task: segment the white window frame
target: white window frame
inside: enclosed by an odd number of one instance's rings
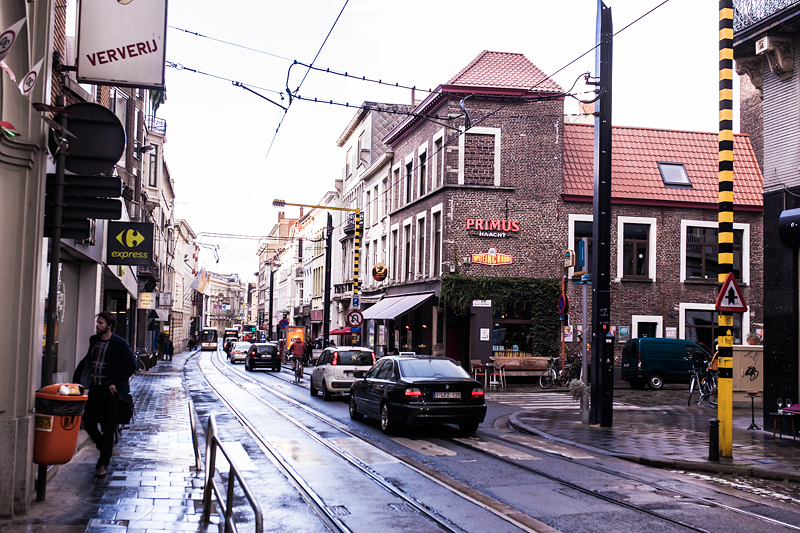
[[[435,165],[432,165],[428,168],[434,168],[435,173],[431,175],[432,180],[433,190],[444,185],[444,156],[446,149],[444,142],[445,129],[443,128],[433,135],[432,142],[432,150],[435,150],[437,141],[442,140],[442,151],[434,153]],[[435,181],[433,180],[434,176],[437,177]]]
[[[390,210],[390,199],[389,192],[391,189],[391,170],[380,177],[381,195],[381,211],[380,209],[379,219],[382,220],[387,217]]]
[[[653,322],[657,323],[656,334],[656,338],[663,338],[663,317],[659,315],[631,315],[631,338],[638,338],[638,326],[639,322]]]
[[[406,241],[405,237],[406,235],[405,229],[409,228],[408,236],[410,245],[409,248],[409,255],[414,245],[414,238],[413,217],[408,217],[403,222],[403,229],[400,233],[401,240],[400,245],[400,254],[401,262],[400,267],[403,273],[401,281],[410,281],[409,273],[405,267],[406,261],[405,253]],[[410,256],[408,259],[409,264],[412,269],[414,265],[410,262]]]
[[[679,336],[681,339],[685,339],[685,317],[687,310],[710,311],[716,311],[715,304],[687,303],[679,303]],[[746,336],[751,331],[750,326],[750,315],[749,311],[741,313],[742,321],[741,327],[742,329],[742,342],[746,344]]]
[[[428,232],[427,213],[423,212],[416,215],[416,223],[415,248],[416,252],[415,271],[415,280],[416,278],[416,273],[421,274],[421,278],[429,277],[429,272],[426,276],[425,254],[426,250],[422,249],[420,245],[419,224],[420,220],[424,221],[424,233],[423,237],[427,238]]]
[[[650,226],[648,241],[648,277],[652,282],[656,282],[656,261],[657,219],[653,217],[637,217],[619,216],[617,219],[617,226],[618,230],[617,239],[617,277],[616,281],[624,280],[623,273],[623,260],[624,224],[645,224]]]
[[[418,147],[416,160],[418,180],[417,188],[416,189],[418,193],[418,198],[423,196],[428,193],[428,188],[427,183],[430,172],[430,162],[428,156],[428,142],[426,141]],[[424,154],[426,161],[425,165],[426,171],[426,178],[423,183],[421,180],[420,159]]]
[[[403,195],[405,192],[401,185],[403,182],[404,176],[403,174],[405,169],[402,164],[399,163],[391,168],[389,179],[390,188],[391,192],[389,197],[390,205],[388,212],[392,212],[402,205]],[[397,177],[396,183],[391,181],[396,175]],[[397,200],[396,202],[394,193],[397,189]]]
[[[406,205],[414,201],[414,190],[413,186],[414,172],[414,154],[413,152],[405,157],[403,166],[401,172],[401,174],[405,182],[403,190],[403,205]],[[410,176],[407,173],[408,165],[411,164],[412,168]]]
[[[443,202],[431,208],[430,241],[430,254],[429,277],[433,276],[433,272],[435,271],[434,264],[434,244],[433,222],[434,214],[439,213],[439,218],[441,227],[439,243],[440,255],[440,261],[443,262],[443,243],[444,227]],[[440,263],[439,276],[443,275],[443,269]]]
[[[688,227],[718,228],[718,222],[712,221],[702,221],[687,219],[681,220],[681,230],[680,251],[681,255],[680,262],[680,283],[686,282],[686,236]],[[743,285],[750,285],[750,224],[740,223],[733,223],[733,230],[742,230],[742,250],[741,281]]]
[[[593,215],[589,214],[568,214],[568,239],[566,248],[571,250],[575,239],[575,222],[581,221],[582,222],[593,222]],[[574,267],[569,267],[568,272],[568,277],[573,277],[575,271]],[[577,261],[577,250],[573,250],[574,253]]]
[[[494,158],[494,186],[500,186],[501,182],[501,129],[490,127],[471,127],[468,132],[469,134],[482,135],[494,135],[494,147],[495,151]],[[461,127],[461,134],[459,137],[459,157],[458,184],[465,184],[465,141],[466,133],[463,127]]]
[[[402,264],[401,259],[402,253],[402,234],[398,223],[391,225],[390,229],[388,247],[389,264],[387,266],[390,270],[389,279],[395,281],[401,281],[401,277],[399,276],[399,272],[402,271]],[[395,233],[397,231],[397,252],[394,251],[392,239]],[[391,272],[393,268],[395,272]]]

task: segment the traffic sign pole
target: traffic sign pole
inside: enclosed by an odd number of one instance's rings
[[[354,252],[353,296],[353,300],[359,298],[360,281],[359,280],[360,252],[361,228],[361,212],[359,209],[355,214]],[[352,333],[352,346],[358,346],[358,333]]]

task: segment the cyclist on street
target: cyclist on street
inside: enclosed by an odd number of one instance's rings
[[[302,359],[305,355],[306,348],[305,344],[300,337],[295,337],[289,349],[289,353],[291,358],[296,360],[298,359],[302,361]]]

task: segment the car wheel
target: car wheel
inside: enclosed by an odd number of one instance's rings
[[[249,363],[247,359],[245,361],[245,367],[246,371],[248,371],[252,372],[253,369],[251,364]]]
[[[648,377],[647,383],[650,389],[654,390],[658,390],[662,388],[664,384],[663,377],[660,373],[653,373]]]
[[[639,380],[633,380],[629,382],[631,388],[637,390],[642,390],[646,387],[647,383],[645,381]]]
[[[394,426],[391,420],[390,410],[389,409],[388,404],[384,402],[380,407],[380,421],[381,429],[384,433],[388,434],[393,432]]]
[[[479,423],[475,422],[471,422],[467,423],[463,423],[459,424],[459,429],[461,433],[468,434],[473,434],[478,430]]]
[[[316,397],[318,392],[314,385],[313,380],[313,375],[309,380],[310,388],[309,386],[310,396],[312,397]]]
[[[351,394],[349,404],[349,410],[350,418],[354,420],[359,420],[363,419],[363,414],[358,411],[357,409],[355,397]]]
[[[324,378],[321,385],[322,395],[323,401],[330,401],[332,398],[332,394],[328,389],[326,384],[325,383]]]
[[[280,372],[281,370],[281,366],[279,363],[277,366],[273,367],[273,370],[277,372]]]

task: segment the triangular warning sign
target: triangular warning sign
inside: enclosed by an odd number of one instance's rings
[[[716,311],[727,312],[747,312],[747,305],[733,273],[729,272],[723,284],[715,304]]]

